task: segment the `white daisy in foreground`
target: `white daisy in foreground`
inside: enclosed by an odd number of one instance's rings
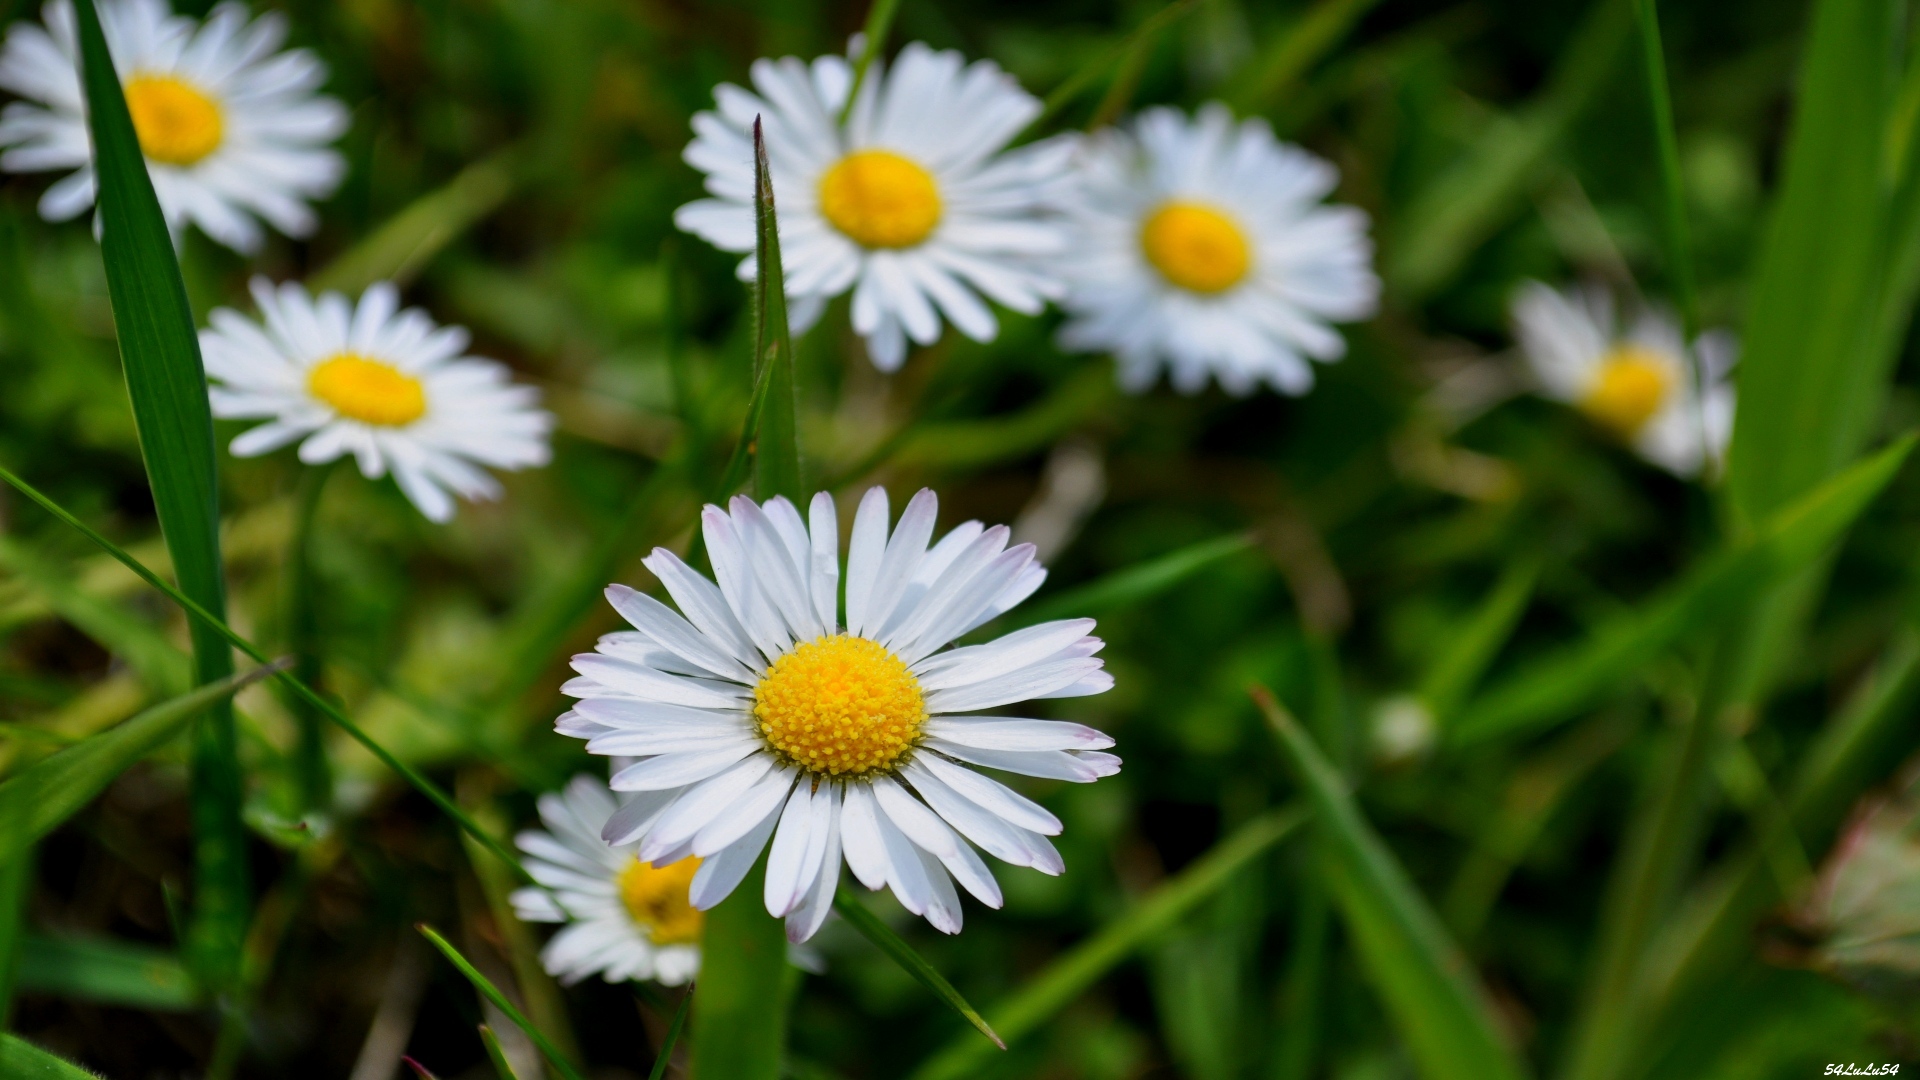
[[[431,521],[447,522],[455,511],[450,491],[470,500],[498,497],[500,485],[478,465],[510,470],[546,463],[552,416],[536,407],[537,390],[511,383],[503,364],[464,355],[470,336],[461,326],[439,327],[420,309],[399,310],[397,288],[385,282],[370,287],[355,306],[337,292],[313,298],[297,283],[275,286],[258,277],[250,285],[264,322],[257,322],[229,309],[216,309],[199,337],[209,378],[212,412],[219,418],[270,420],[237,436],[229,448],[236,457],[255,457],[300,439],[299,458],[307,464],[326,463],[351,452],[369,480],[391,471],[403,492]]]
[[[1517,292],[1512,308],[1516,336],[1544,396],[1573,405],[1649,461],[1685,478],[1699,474],[1709,462],[1716,468],[1731,436],[1736,396],[1728,377],[1736,357],[1732,336],[1719,330],[1701,335],[1688,350],[1679,323],[1669,313],[1648,307],[1626,322],[1617,318],[1612,295],[1599,286],[1564,293],[1531,281]]]
[[[958,933],[963,918],[952,878],[989,907],[1001,906],[1001,890],[970,842],[1006,862],[1058,875],[1065,865],[1046,837],[1062,830],[1058,818],[978,768],[1085,783],[1119,770],[1110,738],[1081,724],[1012,717],[961,715],[1025,700],[1098,694],[1111,687],[1090,618],[1043,623],[982,644],[942,651],[945,645],[1030,596],[1045,577],[1028,544],[1007,547],[1009,529],[964,522],[931,546],[937,499],[925,489],[913,498],[889,536],[887,495],[876,487],[864,497],[854,521],[846,570],[845,625],[839,621],[840,564],[835,504],[824,492],[814,497],[807,522],[785,498],[758,504],[744,497],[703,512],[704,537],[719,586],[662,548],[645,560],[681,611],[618,584],[607,597],[636,630],[606,635],[595,652],[576,656],[564,692],[581,700],[555,726],[597,753],[641,758],[612,776],[614,790],[638,793],[609,819],[601,837],[613,845],[638,842],[637,857],[662,865],[695,855],[705,860],[691,882],[692,905],[707,910],[737,887],[771,837],[763,900],[795,943],[812,937],[831,907],[842,857],[868,889],[890,887],[903,905],[946,933]]]
[[[1328,323],[1362,319],[1374,313],[1379,289],[1363,211],[1321,203],[1338,181],[1334,166],[1294,146],[1277,141],[1265,120],[1249,119],[1236,126],[1225,105],[1205,105],[1192,120],[1167,107],[1142,112],[1131,130],[1105,129],[1082,143],[1078,190],[1063,204],[1075,230],[1060,265],[1069,289],[1063,304],[1072,317],[1059,336],[1063,348],[1114,353],[1122,386],[1137,392],[1151,385],[1165,366],[1176,389],[1189,394],[1203,389],[1210,375],[1232,394],[1249,394],[1261,381],[1286,394],[1304,394],[1313,383],[1310,360],[1333,361],[1344,355],[1345,341]]]
[[[290,237],[311,234],[317,220],[307,202],[331,195],[345,172],[345,159],[328,145],[347,129],[348,113],[337,100],[316,95],[327,69],[310,51],[299,49],[276,52],[286,35],[287,21],[276,13],[251,21],[241,3],[221,3],[203,23],[171,13],[164,0],[100,0],[101,23],[164,216],[175,235],[189,221],[215,240],[240,252],[257,250],[263,235],[257,217]],[[53,0],[43,8],[44,27],[23,23],[10,29],[0,56],[0,86],[36,103],[12,102],[0,115],[0,168],[14,172],[74,170],[49,188],[38,206],[43,217],[57,221],[75,218],[95,201],[95,177],[78,60],[76,25],[71,0]]]
[[[662,867],[636,859],[628,846],[610,847],[599,834],[619,805],[604,781],[585,774],[574,777],[563,794],[542,794],[537,805],[546,830],[527,830],[515,837],[529,873],[543,888],[525,887],[510,896],[517,915],[525,921],[567,924],[544,947],[540,955],[547,972],[569,985],[596,973],[609,982],[652,979],[671,986],[686,983],[698,972],[704,915],[689,904],[688,887],[702,861],[695,856]]]
[[[907,338],[925,346],[939,339],[943,318],[975,341],[992,340],[998,325],[982,296],[1019,312],[1036,314],[1059,287],[1032,262],[1062,249],[1063,231],[1044,209],[1066,177],[1071,144],[1058,139],[1000,152],[1041,110],[1041,104],[991,61],[964,64],[960,54],[911,43],[888,71],[876,61],[844,126],[838,119],[852,84],[852,67],[843,57],[759,59],[750,71],[758,95],[728,83],[715,88],[718,111],[698,113],[685,160],[705,173],[709,197],[683,206],[675,213],[675,224],[726,251],[748,253],[739,274],[750,281],[755,269],[753,120],[762,117],[779,220],[783,262],[796,331],[814,322],[828,299],[853,289],[851,318],[877,368],[892,372],[904,362]]]

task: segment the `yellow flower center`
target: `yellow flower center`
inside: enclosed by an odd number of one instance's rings
[[[128,79],[123,88],[138,140],[144,154],[149,160],[177,166],[190,166],[205,158],[221,145],[224,133],[224,120],[220,106],[207,94],[175,76],[142,74]]]
[[[825,172],[819,183],[818,200],[822,215],[839,231],[864,247],[896,249],[915,246],[925,240],[941,220],[943,205],[935,179],[925,168],[902,156],[885,150],[861,150],[847,155]]]
[[[815,774],[860,776],[890,768],[915,744],[927,714],[917,679],[900,659],[872,639],[839,634],[804,643],[775,662],[755,689],[755,715],[761,735],[776,754]]]
[[[692,907],[689,898],[690,883],[702,860],[698,857],[689,857],[664,868],[636,860],[618,876],[617,885],[623,905],[636,925],[657,945],[691,944],[700,941],[705,913]]]
[[[316,365],[308,374],[308,388],[312,395],[330,406],[341,415],[370,425],[395,427],[410,424],[425,414],[427,406],[423,382],[385,362],[352,353],[340,353]]]
[[[1625,344],[1616,347],[1602,360],[1592,385],[1578,404],[1592,420],[1624,437],[1632,437],[1658,412],[1672,388],[1673,376],[1672,364],[1659,354],[1639,345]]]
[[[1201,203],[1173,200],[1163,204],[1145,220],[1139,237],[1146,260],[1173,285],[1196,293],[1213,294],[1225,291],[1245,278],[1251,264],[1251,248],[1242,226],[1224,212]]]

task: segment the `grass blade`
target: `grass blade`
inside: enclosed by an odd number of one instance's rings
[[[1360,955],[1422,1074],[1431,1080],[1519,1080],[1528,1071],[1504,1037],[1483,991],[1471,976],[1471,968],[1395,858],[1361,814],[1340,775],[1269,691],[1259,685],[1250,690],[1278,738],[1279,745],[1314,807],[1325,844],[1333,892]]]
[[[650,1071],[648,1080],[663,1080],[670,1063],[672,1054],[683,1031],[693,998],[695,984],[690,983],[675,1009],[663,1042],[656,1054],[654,1063]]]
[[[791,981],[783,923],[766,912],[763,899],[764,856],[732,894],[706,914],[702,947],[700,985],[692,1031],[690,1074],[695,1080],[774,1080],[779,1076],[785,1051]]]
[[[428,925],[421,923],[415,927],[475,988],[480,994],[523,1030],[554,1068],[567,1080],[582,1080],[578,1072],[537,1027],[532,1024],[488,979],[475,968],[449,943]]]
[[[1703,561],[1673,586],[1638,609],[1607,623],[1584,641],[1537,662],[1467,706],[1449,734],[1454,746],[1464,746],[1501,736],[1537,730],[1569,717],[1604,691],[1616,687],[1675,642],[1745,607],[1754,595],[1813,564],[1841,536],[1895,475],[1915,442],[1910,435],[1842,473],[1778,512],[1754,535]]]
[[[478,1026],[478,1031],[488,1057],[494,1068],[499,1080],[518,1080],[491,1027],[483,1023]]]
[[[834,901],[835,910],[857,930],[891,959],[955,1010],[1003,1052],[1007,1045],[971,1004],[926,960],[859,901],[843,892],[837,892]]]
[[[164,950],[98,937],[59,937],[28,934],[23,940],[18,973],[19,988],[90,1002],[156,1011],[187,1011],[203,1005],[200,989],[192,974],[175,954]]]
[[[0,1075],[10,1080],[98,1080],[97,1075],[37,1047],[13,1035],[0,1034]]]
[[[1875,347],[1884,274],[1887,217],[1883,161],[1894,80],[1892,6],[1883,0],[1823,0],[1813,8],[1783,180],[1755,269],[1740,364],[1740,406],[1729,453],[1727,491],[1736,522],[1751,525],[1798,496],[1851,460],[1869,435],[1884,399],[1893,348]]]
[[[124,662],[156,693],[172,697],[187,691],[192,684],[188,658],[157,628],[115,604],[89,594],[16,537],[0,536],[0,566],[19,576],[41,595],[53,612]]]
[[[414,201],[364,239],[307,279],[308,288],[316,294],[333,289],[352,295],[383,279],[403,285],[412,280],[437,253],[504,203],[520,179],[511,162],[521,150],[515,146],[466,168],[445,186]]]
[[[1011,1043],[1037,1030],[1125,959],[1210,898],[1236,874],[1297,829],[1307,815],[1298,808],[1287,808],[1269,812],[1244,824],[1206,854],[1153,891],[1127,913],[1114,920],[1031,979],[1012,998],[990,1009],[995,1030]],[[911,1074],[911,1080],[964,1080],[975,1076],[996,1057],[992,1049],[972,1036],[962,1036]]]
[[[838,123],[842,125],[847,123],[872,64],[883,50],[901,0],[874,0],[863,28],[864,43],[860,54],[856,61],[847,97],[838,117]]]
[[[1064,617],[1076,616],[1143,602],[1166,591],[1216,563],[1251,548],[1254,542],[1252,534],[1240,533],[1203,541],[1113,572],[1093,581],[1040,601],[1014,617],[1019,624],[1028,625]]]
[[[1682,319],[1685,337],[1690,341],[1700,331],[1691,254],[1692,248],[1685,210],[1685,195],[1670,90],[1655,0],[1633,0],[1642,50],[1651,117],[1657,144],[1663,200],[1662,223],[1666,233],[1668,274]]]
[[[763,500],[783,494],[800,507],[806,504],[797,437],[793,347],[789,324],[775,202],[767,151],[759,118],[754,125],[756,175],[756,272],[753,319],[756,337],[754,367],[759,405],[751,433],[756,496]]]
[[[196,329],[175,252],[92,0],[75,3],[85,92],[96,159],[102,254],[126,379],[158,517],[182,590],[216,615],[225,613],[225,588],[218,530],[218,495],[211,413]],[[237,978],[249,907],[249,879],[242,811],[243,790],[232,712],[222,699],[196,728],[192,753],[192,807],[195,832],[195,888],[190,950],[223,984]],[[209,626],[190,624],[197,682],[212,683],[233,674],[232,650]]]
[[[533,881],[512,851],[467,816],[447,793],[382,746],[323,696],[287,671],[275,669],[273,674],[282,684],[328,718],[431,801],[463,829],[511,867],[524,880]],[[262,664],[268,663],[265,653],[229,627],[223,620],[165,581],[131,555],[5,467],[0,467],[0,478],[67,525],[74,528],[184,610],[195,622],[209,627],[229,643]]]
[[[37,867],[34,848],[30,845],[11,858],[0,862],[0,1031],[9,1025],[12,1001],[17,982],[17,969],[25,938],[25,908]]]
[[[1198,7],[1200,0],[1175,0],[1150,16],[1118,42],[1079,69],[1046,96],[1041,111],[1026,128],[1027,132],[1038,131],[1095,84],[1111,69],[1121,64],[1156,38],[1175,21]]]
[[[1317,61],[1335,47],[1378,0],[1320,0],[1311,9],[1280,31],[1252,70],[1229,96],[1241,111],[1259,111],[1269,108]]]
[[[1471,153],[1432,182],[1410,202],[1395,229],[1398,251],[1383,268],[1390,287],[1409,301],[1418,301],[1445,287],[1480,245],[1524,206],[1527,193],[1548,166],[1558,142],[1599,91],[1612,69],[1630,28],[1627,0],[1593,0],[1582,28],[1569,39],[1548,89],[1540,99],[1478,141]]]
[[[20,857],[27,846],[51,831],[91,801],[118,775],[218,703],[227,701],[239,690],[265,676],[283,670],[284,664],[270,664],[209,684],[152,707],[112,729],[61,750],[0,784],[0,865]]]
[[[1507,643],[1531,599],[1540,571],[1540,563],[1529,560],[1512,563],[1500,578],[1481,605],[1423,677],[1417,693],[1435,717],[1452,716],[1478,683],[1490,663]]]

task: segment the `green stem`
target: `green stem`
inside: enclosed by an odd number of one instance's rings
[[[693,1040],[690,1075],[695,1080],[775,1080],[780,1074],[786,1036],[790,983],[786,959],[787,945],[782,922],[766,913],[763,901],[764,859],[732,893],[706,914],[698,998],[694,1003]]]
[[[1271,1080],[1308,1080],[1313,1075],[1326,994],[1327,958],[1331,928],[1331,906],[1320,872],[1322,843],[1316,838],[1302,862],[1306,873],[1298,879],[1297,905],[1289,948],[1289,956],[1277,1013],[1278,1025],[1270,1074]]]
[[[899,6],[900,0],[874,0],[863,30],[864,40],[862,51],[855,64],[852,83],[838,118],[838,124],[844,126],[848,121],[869,70],[882,49]]]
[[[33,846],[28,846],[15,857],[0,863],[0,1030],[5,1030],[9,1019],[16,964],[25,930],[25,905],[32,884],[36,862]]]
[[[336,463],[330,462],[304,471],[297,497],[293,535],[287,558],[288,616],[288,641],[295,661],[294,676],[324,695],[324,667],[315,601],[317,591],[312,562],[312,544],[317,511],[327,479]],[[324,743],[324,716],[304,700],[293,696],[289,702],[297,727],[293,771],[300,815],[326,811],[331,805],[331,772]]]

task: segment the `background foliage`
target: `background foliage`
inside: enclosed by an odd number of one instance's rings
[[[1306,398],[1119,394],[1106,361],[1054,350],[1053,320],[1006,314],[991,346],[948,335],[890,379],[866,366],[838,311],[797,344],[798,427],[808,476],[838,488],[937,486],[948,522],[974,516],[1053,536],[1051,600],[1099,617],[1117,689],[1057,709],[1115,734],[1126,771],[1095,786],[1030,785],[1066,823],[1064,878],[1000,868],[1008,904],[950,940],[875,906],[1014,1043],[1003,1057],[845,924],[822,934],[828,972],[800,984],[787,1063],[792,1075],[1254,1078],[1491,1075],[1754,1077],[1813,1075],[1828,1062],[1911,1059],[1919,1034],[1907,999],[1840,981],[1790,912],[1857,798],[1892,781],[1913,746],[1920,482],[1899,470],[1903,446],[1818,486],[1919,417],[1907,326],[1917,268],[1910,132],[1920,100],[1904,51],[1906,3],[1669,3],[1659,13],[1674,97],[1679,189],[1665,189],[1634,5],[1322,0],[1313,4],[904,1],[893,34],[999,60],[1037,94],[1077,85],[1050,123],[1071,128],[1138,104],[1226,99],[1341,166],[1341,197],[1372,215],[1386,304]],[[320,51],[352,113],[351,174],[310,243],[273,242],[260,270],[354,290],[383,275],[542,388],[561,425],[552,467],[507,478],[507,498],[431,527],[392,488],[337,469],[318,508],[313,557],[326,683],[370,733],[498,833],[530,819],[532,797],[597,764],[550,730],[569,656],[615,625],[599,587],[648,579],[636,560],[655,544],[686,545],[696,504],[717,494],[750,394],[754,333],[733,259],[671,231],[670,210],[699,192],[680,155],[691,114],[757,56],[839,50],[867,8],[818,0],[286,0],[295,42]],[[534,933],[502,916],[507,874],[430,803],[344,737],[331,744],[343,813],[301,829],[296,705],[259,686],[235,698],[254,904],[237,975],[197,957],[188,739],[168,743],[0,873],[0,955],[12,968],[11,1030],[116,1079],[202,1074],[338,1078],[404,1049],[445,1077],[491,1075],[479,1021],[529,1077],[524,1040],[411,930],[431,921],[593,1076],[645,1075],[676,999],[593,982],[563,992],[537,972]],[[167,562],[114,338],[106,272],[89,230],[35,217],[41,177],[0,181],[0,461],[154,566]],[[1743,334],[1742,410],[1729,479],[1703,489],[1646,467],[1565,410],[1521,395],[1504,310],[1520,280],[1596,277],[1668,297],[1689,265],[1702,323]],[[24,498],[0,502],[0,768],[10,774],[187,690],[192,646],[179,612]],[[230,622],[271,651],[288,648],[287,574],[300,477],[290,454],[244,461],[218,455]],[[191,233],[180,256],[193,313],[243,301],[247,263]],[[1255,682],[1301,720],[1270,727],[1245,692]],[[1514,1060],[1450,1074],[1488,1038]],[[1298,802],[1315,816],[1291,834],[1270,810]],[[1164,881],[1211,883],[1169,907]],[[1670,195],[1692,239],[1676,261]]]

